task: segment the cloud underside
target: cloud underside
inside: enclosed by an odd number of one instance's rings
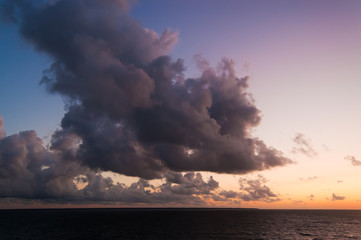
[[[154,204],[162,204],[173,203],[178,204],[207,205],[211,202],[216,203],[239,203],[239,201],[259,201],[270,202],[279,200],[278,195],[274,193],[265,185],[266,181],[261,175],[256,179],[241,178],[239,182],[239,191],[225,191],[219,188],[219,183],[212,177],[205,181],[200,173],[180,173],[172,171],[165,172],[161,184],[155,185],[148,180],[140,179],[129,186],[114,181],[109,177],[105,177],[97,171],[75,161],[66,161],[61,154],[55,154],[44,148],[41,140],[36,135],[35,131],[26,131],[7,137],[0,142],[0,150],[2,158],[0,170],[0,198],[19,198],[28,200],[37,199],[45,203],[107,202],[133,204],[141,203]]]
[[[2,197],[53,197],[75,199],[98,199],[99,193],[105,190],[103,200],[128,196],[134,201],[142,196],[155,201],[168,198],[173,189],[169,177],[172,173],[185,178],[180,172],[207,171],[222,173],[246,173],[284,165],[291,162],[278,151],[265,145],[262,140],[253,138],[249,135],[250,129],[258,125],[261,119],[260,112],[253,103],[251,95],[247,92],[248,77],[238,78],[235,73],[233,60],[223,59],[217,68],[210,67],[205,60],[198,58],[203,73],[197,78],[185,78],[183,74],[185,67],[181,59],[173,60],[167,54],[177,41],[177,33],[167,29],[160,35],[153,31],[142,27],[140,23],[129,16],[129,2],[120,0],[76,0],[43,1],[9,0],[2,7],[2,19],[18,24],[21,35],[39,51],[52,56],[53,62],[45,72],[41,82],[52,93],[60,94],[66,101],[67,111],[61,122],[61,129],[56,130],[52,137],[50,148],[45,148],[33,130],[6,137],[3,128],[3,122],[0,118],[0,193]],[[103,170],[141,178],[137,186],[129,187],[115,184],[98,174]],[[78,176],[86,176],[87,188],[74,190],[74,179]],[[249,199],[265,196],[274,197],[268,188],[250,195]],[[155,188],[146,179],[167,179],[165,185]],[[194,202],[201,196],[213,195],[197,188],[196,192],[191,194]],[[198,174],[188,173],[198,180]],[[212,184],[201,180],[202,184]],[[241,199],[247,198],[242,194]]]

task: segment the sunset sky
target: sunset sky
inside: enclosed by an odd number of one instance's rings
[[[49,0],[27,1],[0,0],[1,8],[0,39],[0,133],[0,208],[77,207],[107,206],[158,207],[229,207],[339,209],[361,209],[361,105],[361,0],[316,0],[312,1],[266,0],[129,1],[123,0]]]

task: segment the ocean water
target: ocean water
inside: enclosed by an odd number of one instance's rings
[[[60,209],[55,210],[0,210],[0,239],[96,239],[184,239],[269,239],[361,239],[361,211],[327,210],[256,210],[234,209]]]

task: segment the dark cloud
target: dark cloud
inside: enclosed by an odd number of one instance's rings
[[[0,114],[0,140],[4,138],[5,138],[6,135],[4,131],[4,124],[2,116]]]
[[[73,186],[73,177],[80,172],[85,172],[88,170],[75,162],[65,162],[55,154],[45,149],[41,140],[34,131],[25,131],[3,138],[0,142],[0,197],[7,197],[38,198],[40,199],[45,198],[72,196],[76,190]]]
[[[211,177],[208,181],[204,181],[200,173],[193,173],[181,174],[175,173],[179,176],[173,176],[170,178],[166,178],[166,182],[158,186],[152,185],[149,181],[142,179],[133,183],[128,187],[123,184],[115,183],[109,178],[105,178],[100,175],[86,176],[87,186],[80,190],[81,199],[86,199],[94,201],[108,201],[132,204],[138,203],[161,204],[169,203],[186,204],[205,204],[204,196],[211,195],[211,192],[218,188],[218,183]]]
[[[63,161],[62,153],[44,148],[43,144],[34,131],[25,131],[5,138],[0,141],[0,198],[7,199],[3,204],[9,201],[13,204],[21,202],[21,204],[32,204],[34,199],[40,200],[40,203],[88,203],[92,202],[134,204],[144,203],[151,204],[172,204],[197,205],[204,206],[208,204],[207,200],[212,199],[216,201],[226,201],[233,196],[224,196],[223,191],[219,194],[219,183],[211,177],[206,182],[200,173],[180,173],[168,171],[163,179],[165,182],[156,186],[144,179],[140,179],[128,186],[122,183],[115,183],[111,178],[103,176],[99,173],[74,161]],[[264,185],[260,190],[258,185],[250,185],[256,189],[245,188],[254,199],[247,198],[246,201],[264,199],[269,192]],[[63,146],[70,151],[75,146],[64,138]],[[242,199],[247,195],[235,193]],[[259,193],[262,191],[267,193]]]
[[[343,196],[339,196],[334,193],[332,195],[332,201],[343,200],[346,198]]]
[[[154,31],[143,28],[139,22],[130,18],[128,11],[129,5],[127,1],[119,1],[81,0],[77,1],[65,0],[53,1],[5,1],[5,15],[19,23],[21,35],[35,46],[37,50],[45,52],[53,57],[54,61],[50,68],[46,70],[42,81],[52,93],[58,93],[68,99],[69,108],[62,121],[62,129],[54,134],[52,149],[66,156],[94,169],[108,170],[132,176],[138,176],[149,179],[162,177],[166,171],[209,171],[225,173],[245,173],[284,165],[291,162],[278,151],[268,147],[260,140],[249,137],[249,130],[260,123],[260,112],[255,106],[249,93],[246,92],[248,85],[248,78],[238,78],[235,73],[233,60],[223,59],[216,70],[204,63],[202,76],[195,79],[184,79],[183,72],[185,68],[181,59],[174,61],[166,55],[177,40],[177,33],[166,29],[159,37]],[[60,141],[74,141],[69,138],[81,139],[79,148],[64,152]]]
[[[128,186],[122,183],[114,182],[112,178],[104,176],[98,172],[71,159],[73,148],[77,146],[79,142],[73,142],[73,138],[65,138],[53,145],[60,146],[68,151],[52,150],[45,148],[41,140],[34,131],[25,131],[3,138],[0,142],[0,197],[14,203],[31,204],[35,200],[39,200],[43,203],[87,203],[98,202],[106,204],[122,203],[127,204],[137,204],[141,203],[152,204],[177,204],[207,206],[209,200],[226,202],[239,200],[246,201],[278,201],[278,195],[273,193],[265,184],[266,180],[260,176],[255,180],[240,178],[240,192],[226,191],[219,188],[219,184],[212,176],[205,181],[200,173],[189,172],[184,174],[171,171],[166,172],[161,184],[155,185],[149,181],[141,178]],[[70,156],[70,160],[64,160],[64,154]]]
[[[166,178],[167,182],[162,185],[162,189],[166,189],[173,193],[177,194],[181,194],[194,195],[192,194],[200,195],[204,195],[209,194],[215,189],[219,188],[219,183],[214,180],[212,176],[210,178],[207,182],[204,181],[200,173],[194,174],[196,173],[187,173],[183,175],[178,173],[169,173]]]
[[[307,138],[301,133],[297,133],[293,140],[296,145],[292,150],[292,151],[294,154],[299,153],[301,153],[309,157],[314,157],[318,155],[318,154],[311,145],[311,140]]]
[[[0,198],[13,199],[37,199],[47,203],[88,202],[115,202],[131,204],[143,203],[156,204],[176,203],[181,204],[205,205],[207,199],[220,200],[225,201],[233,196],[226,196],[222,193],[218,195],[219,183],[211,177],[206,182],[200,173],[189,172],[184,174],[170,171],[165,172],[164,183],[157,186],[152,185],[148,180],[140,179],[129,186],[119,183],[115,183],[111,178],[103,176],[98,172],[74,160],[75,150],[81,143],[70,135],[61,134],[62,138],[52,138],[58,140],[52,144],[55,149],[46,149],[41,140],[34,131],[26,131],[0,139]],[[253,199],[245,198],[243,193],[236,193],[241,199],[256,200],[270,194],[266,187],[248,182],[251,186],[242,189],[253,195]],[[265,194],[259,192],[267,190]]]
[[[129,0],[69,0],[47,1],[8,0],[3,3],[2,18],[18,24],[21,35],[39,51],[44,52],[52,57],[53,63],[45,72],[41,82],[50,92],[62,95],[67,102],[67,111],[61,122],[61,128],[54,133],[49,149],[44,148],[40,139],[31,131],[5,137],[0,119],[1,159],[1,192],[3,197],[24,197],[49,198],[56,197],[105,200],[110,199],[132,199],[136,202],[145,197],[152,200],[168,199],[170,195],[196,200],[201,196],[212,196],[211,192],[219,186],[212,177],[207,183],[203,181],[201,175],[192,173],[179,174],[184,171],[207,171],[223,173],[246,173],[284,165],[291,162],[279,151],[265,145],[264,141],[250,137],[250,130],[261,122],[260,111],[255,105],[248,91],[248,77],[240,78],[235,75],[234,61],[224,58],[217,68],[212,68],[202,57],[197,58],[202,71],[201,77],[185,79],[183,73],[185,67],[181,59],[174,60],[166,55],[177,41],[177,33],[167,29],[159,36],[156,32],[142,27],[140,23],[129,16]],[[276,197],[260,180],[253,182],[249,180],[243,188],[242,200],[272,199]],[[141,177],[139,182],[129,187],[113,183],[111,179],[98,175],[102,171],[111,171],[130,176]],[[167,178],[165,184],[156,190],[144,179]],[[81,184],[86,187],[78,189]]]
[[[348,155],[347,156],[343,158],[346,160],[351,161],[352,165],[355,166],[361,166],[361,161],[356,159],[354,156]]]
[[[171,172],[167,172],[166,182],[156,187],[150,184],[147,180],[141,179],[128,187],[123,184],[118,183],[114,183],[112,179],[108,177],[104,177],[100,174],[74,161],[64,161],[61,155],[56,151],[50,151],[45,148],[40,138],[37,137],[35,131],[25,131],[18,134],[12,135],[0,140],[0,198],[7,198],[41,199],[45,201],[54,200],[66,202],[69,201],[108,201],[128,203],[137,203],[141,202],[154,203],[165,203],[169,202],[188,203],[193,203],[195,202],[204,203],[200,196],[209,195],[219,187],[218,182],[211,177],[208,181],[204,181],[201,174],[189,173],[183,174]],[[69,142],[68,149],[71,149]]]

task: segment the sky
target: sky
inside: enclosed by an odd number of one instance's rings
[[[359,146],[361,111],[360,103],[361,75],[361,2],[356,0],[338,1],[268,1],[264,0],[194,1],[59,0],[19,1],[1,0],[0,49],[0,208],[84,207],[248,207],[279,209],[361,209],[361,152]]]

